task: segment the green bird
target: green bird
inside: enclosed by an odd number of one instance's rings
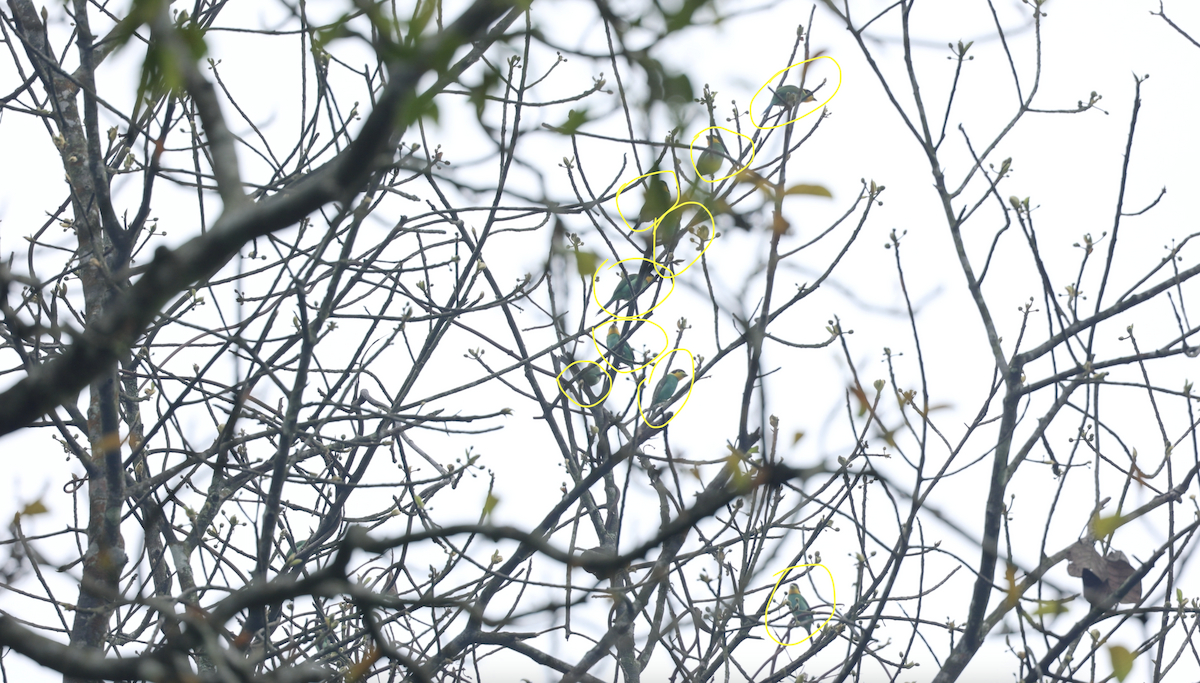
[[[654,237],[657,246],[662,247],[667,251],[673,251],[682,237],[684,231],[680,231],[681,219],[682,215],[680,211],[675,211],[664,218],[658,226],[657,231]]]
[[[648,287],[653,281],[653,276],[646,275],[640,286],[634,291],[631,278],[623,274],[620,282],[614,290],[611,297],[605,304],[606,307],[619,300],[628,300],[633,299]]]
[[[654,392],[652,405],[663,403],[670,399],[676,391],[681,380],[688,376],[683,370],[675,370],[664,378],[659,384]]]
[[[708,135],[708,146],[702,154],[696,164],[696,168],[700,175],[705,176],[713,176],[722,166],[727,152],[726,148],[717,135]]]
[[[589,387],[594,386],[606,375],[598,365],[594,363],[579,363],[570,370],[574,373],[570,381],[573,382],[581,382]],[[564,356],[560,359],[565,365],[569,365],[574,361],[568,357]]]
[[[676,234],[681,220],[681,212],[675,211],[668,213],[677,202],[672,201],[668,184],[658,177],[653,177],[648,182],[645,194],[645,202],[639,214],[640,223],[651,224],[656,221],[661,221],[657,228],[657,233],[651,232],[649,237],[656,238],[659,245],[670,241]]]
[[[639,214],[639,220],[643,223],[650,223],[659,218],[673,206],[668,185],[664,180],[654,177],[649,180],[645,193],[644,204]]]
[[[606,341],[608,347],[615,355],[614,366],[619,368],[621,362],[624,362],[631,367],[634,363],[633,351],[628,341],[620,342],[622,336],[616,323],[613,323],[608,330]]]
[[[588,363],[580,375],[580,379],[588,386],[595,386],[603,378],[605,373],[601,370],[599,366],[594,364]]]
[[[785,85],[776,90],[772,90],[773,94],[771,106],[780,106],[786,109],[792,109],[802,103],[815,101],[815,97],[811,91],[790,85]]]
[[[794,622],[805,628],[806,632],[811,634],[811,628],[813,621],[813,617],[808,604],[800,592],[797,585],[792,584],[789,589],[787,600],[789,608],[793,615]]]

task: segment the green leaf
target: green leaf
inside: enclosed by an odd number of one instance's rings
[[[577,270],[581,276],[589,276],[595,273],[598,257],[595,253],[581,250],[576,250],[576,258]]]
[[[585,123],[590,120],[588,117],[588,111],[585,107],[581,112],[573,109],[568,112],[567,121],[558,127],[558,132],[568,135],[572,135]]]
[[[694,89],[687,75],[683,74],[664,77],[663,83],[664,95],[663,100],[670,106],[683,106],[681,105],[692,103],[695,97]]]
[[[766,194],[771,202],[775,201],[774,186],[760,175],[749,169],[744,169],[735,176],[734,181],[741,183],[750,183]]]
[[[797,184],[787,189],[784,193],[785,195],[802,195],[819,196],[832,198],[831,192],[826,188],[820,185],[812,184]]]
[[[485,71],[480,84],[469,88],[468,100],[474,105],[477,118],[482,118],[483,113],[486,103],[487,94],[499,83],[499,74],[491,70]]]
[[[1064,601],[1060,600],[1049,600],[1047,601],[1039,601],[1038,606],[1032,613],[1035,616],[1043,616],[1047,615],[1054,616],[1067,612],[1068,608],[1064,605]]]
[[[1101,539],[1109,536],[1118,528],[1124,524],[1125,520],[1119,513],[1106,517],[1096,517],[1093,526],[1093,530],[1097,539]]]
[[[648,93],[650,101],[660,101],[664,99],[666,93],[664,82],[666,75],[665,70],[660,61],[641,53],[634,60],[646,73]]]
[[[486,498],[483,506],[482,515],[483,520],[487,519],[500,501],[498,497],[489,492]]]
[[[437,5],[433,0],[420,0],[414,8],[412,19],[409,21],[409,31],[405,38],[406,43],[411,46],[415,38],[421,35],[433,15],[433,11]]]
[[[1113,670],[1114,674],[1118,681],[1124,681],[1132,669],[1135,655],[1126,648],[1121,646],[1114,645],[1109,647]]]
[[[13,524],[15,524],[18,520],[24,516],[33,516],[48,513],[48,509],[40,499],[30,503],[26,504],[21,511],[14,514]]]
[[[404,98],[399,114],[399,119],[405,127],[419,119],[428,118],[435,122],[439,122],[439,110],[436,102],[428,93],[424,95]]]
[[[49,510],[40,499],[25,505],[21,512],[22,516],[31,516],[48,513]]]
[[[327,45],[336,40],[343,38],[349,37],[353,34],[345,27],[350,18],[349,14],[343,14],[339,19],[330,24],[313,31],[311,39],[313,49],[324,49]]]
[[[153,103],[170,93],[182,92],[184,84],[183,67],[174,52],[162,44],[162,36],[149,42],[143,64],[132,118],[137,119],[143,105],[149,100]],[[176,35],[188,48],[188,57],[194,62],[202,58],[207,52],[207,46],[204,39],[205,29],[194,22],[183,20],[173,27]],[[151,0],[139,0],[131,10],[130,15],[117,27],[118,35],[128,37],[142,25],[151,19],[153,11],[157,11],[156,6]]]
[[[1006,591],[1007,595],[1007,602],[1010,607],[1016,605],[1021,595],[1021,590],[1019,585],[1016,580],[1016,566],[1010,563],[1006,563],[1005,577],[1008,587]]]
[[[709,2],[706,0],[684,0],[683,5],[677,13],[666,12],[666,27],[668,33],[679,31],[692,26],[694,13]]]
[[[114,31],[114,36],[120,45],[124,46],[134,34],[138,28],[150,21],[159,10],[159,4],[162,0],[134,0],[126,17],[119,22]]]

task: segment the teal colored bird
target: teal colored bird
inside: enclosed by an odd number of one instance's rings
[[[634,291],[630,277],[622,275],[621,281],[614,290],[609,300],[605,303],[605,307],[607,307],[616,301],[633,299],[648,287],[653,281],[653,277],[649,275],[646,276],[639,287]]]
[[[811,91],[790,85],[784,85],[777,90],[773,90],[773,94],[771,106],[779,106],[790,110],[802,103],[816,101]]]
[[[644,203],[639,215],[639,220],[643,223],[650,223],[658,219],[675,204],[671,199],[669,187],[666,182],[658,177],[650,178],[646,188]]]
[[[632,366],[634,363],[633,351],[628,341],[622,342],[620,340],[622,336],[616,323],[613,323],[608,330],[606,339],[606,343],[609,349],[614,352],[615,356],[614,366],[619,368],[622,361],[628,365]]]
[[[789,589],[787,600],[789,608],[793,615],[794,622],[805,628],[806,632],[811,634],[811,628],[813,621],[813,617],[808,604],[800,592],[797,585],[792,584]]]
[[[604,378],[606,374],[596,363],[578,363],[570,369],[573,374],[570,382],[581,382],[589,387],[594,386]],[[569,365],[574,361],[564,355],[561,359],[563,363]]]
[[[652,405],[663,403],[670,399],[676,391],[681,380],[688,376],[683,370],[675,370],[664,378],[659,384],[654,392]]]
[[[583,371],[579,375],[580,380],[588,386],[594,386],[603,378],[605,374],[597,364],[588,363]]]
[[[683,212],[679,210],[675,210],[661,218],[659,223],[651,238],[655,240],[655,245],[664,247],[669,251],[674,249],[682,235],[680,228]]]
[[[727,151],[720,139],[717,135],[709,135],[708,140],[709,144],[696,163],[696,169],[701,176],[712,176],[720,169],[724,162]]]

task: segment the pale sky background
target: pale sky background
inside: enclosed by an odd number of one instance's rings
[[[1168,192],[1151,212],[1122,220],[1116,267],[1104,301],[1109,304],[1163,258],[1166,246],[1197,230],[1193,189],[1199,185],[1196,71],[1200,51],[1156,16],[1157,1],[1051,0],[1044,7],[1041,77],[1037,109],[1072,109],[1093,90],[1103,96],[1096,110],[1078,114],[1027,114],[988,160],[995,165],[1012,156],[1012,176],[1000,185],[1000,196],[1029,197],[1040,245],[1059,291],[1078,272],[1083,234],[1110,234],[1134,91],[1133,74],[1146,75],[1126,194],[1126,212],[1141,210],[1166,186]],[[825,288],[788,312],[776,331],[804,343],[825,341],[827,321],[839,315],[862,383],[888,377],[882,348],[892,349],[901,388],[920,389],[915,347],[899,289],[889,232],[907,233],[900,244],[908,290],[916,306],[932,404],[947,404],[934,418],[953,444],[977,411],[992,379],[992,361],[982,326],[965,288],[927,163],[852,39],[819,5],[810,41],[840,62],[843,80],[828,117],[788,169],[789,182],[823,183],[835,199],[791,198],[785,205],[793,247],[813,236],[848,209],[865,177],[887,187],[858,240]],[[921,0],[912,14],[915,66],[933,126],[939,127],[954,69],[946,42],[975,40],[959,84],[944,146],[947,180],[956,187],[970,161],[956,123],[963,123],[977,153],[1012,119],[1018,98],[986,1]],[[669,66],[688,70],[698,94],[707,82],[718,92],[718,119],[730,116],[731,98],[743,112],[758,86],[787,63],[798,23],[807,23],[811,3],[793,2],[731,18],[716,30],[677,33],[655,53]],[[502,430],[464,439],[420,436],[448,464],[470,445],[497,474],[495,522],[529,529],[558,498],[564,475],[543,427],[522,400],[494,381],[470,393],[471,411],[514,408]],[[845,421],[844,392],[850,377],[838,343],[814,352],[767,347],[769,412],[781,418],[781,451],[791,465],[806,466],[847,453],[855,441]],[[294,35],[270,38],[212,31],[207,41],[224,83],[267,137],[286,150],[299,124]],[[0,141],[10,163],[0,165],[0,255],[23,264],[25,240],[63,198],[62,169],[47,131],[28,118],[5,114]],[[669,431],[673,450],[694,458],[720,458],[735,435],[745,357],[738,352],[698,384]],[[49,532],[70,521],[71,502],[61,484],[81,469],[62,458],[53,442],[24,433],[5,436],[12,496],[0,502],[0,519],[40,496],[55,514],[26,521],[26,534]],[[1019,307],[1033,295],[1041,312],[1040,286],[1016,222],[1001,240],[984,290],[1009,354],[1020,330]],[[495,163],[464,98],[445,98],[440,123],[425,130],[467,181],[494,183]],[[1047,511],[1058,484],[1046,468],[1030,465],[1011,486],[1014,554],[1023,567],[1035,566]],[[1111,320],[1096,337],[1099,359],[1132,352],[1118,337],[1132,323],[1143,351],[1173,337],[1174,321],[1166,298]],[[558,43],[601,53],[605,34],[584,1],[534,5],[535,19]],[[766,253],[767,234],[732,230],[707,252],[715,281],[737,288]],[[709,358],[713,355],[711,307],[688,286],[703,284],[694,269],[654,320],[671,331],[681,315],[694,325],[683,345]],[[1113,410],[1118,394],[1109,389],[1106,420],[1155,468],[1162,457],[1161,437],[1141,391],[1130,395],[1131,409]],[[487,262],[502,286],[541,268],[548,231],[492,241]],[[972,533],[981,530],[988,466],[966,471],[930,499]],[[1093,501],[1090,469],[1073,475],[1058,505],[1046,552],[1056,552],[1081,534]],[[628,146],[579,138],[580,153],[593,189],[637,176]],[[1026,95],[1033,80],[1034,46],[1027,6],[1015,0],[995,2]],[[894,15],[873,25],[869,45],[900,102],[914,115]],[[560,159],[571,152],[569,139],[545,131],[525,138],[525,158],[537,159],[551,198],[572,196]],[[534,94],[539,99],[585,90],[601,72],[615,91],[611,65],[571,57]],[[186,190],[175,207],[163,182],[155,211],[172,247],[198,232],[194,195]],[[853,538],[844,525],[841,534],[824,534],[818,548],[834,575],[842,607],[853,590]],[[924,605],[924,619],[964,621],[972,576],[962,569]],[[995,630],[961,680],[1011,681],[1016,661]],[[487,483],[481,476],[431,505],[434,517],[445,524],[476,519]],[[848,233],[840,231],[782,270],[779,292],[813,280]],[[462,355],[480,343],[455,331],[439,347],[439,371],[447,381],[468,381],[482,371]],[[107,60],[100,81],[117,104],[131,100],[141,52],[129,50]],[[1004,215],[991,199],[964,230],[977,273]],[[218,25],[280,26],[278,10],[265,1],[226,9]],[[1114,546],[1143,559],[1164,534],[1146,522],[1117,533]],[[1175,390],[1199,374],[1195,360],[1175,359],[1150,366],[1155,383]],[[924,536],[975,564],[979,554],[952,532],[928,524]],[[1200,37],[1200,4],[1176,0],[1165,6],[1174,22]],[[519,677],[549,681],[526,660],[502,653],[493,660]],[[565,121],[565,106],[524,111],[524,128]],[[958,465],[987,456],[994,443],[986,429],[969,441]],[[5,659],[10,680],[53,680],[15,657]],[[898,680],[929,681],[936,668],[920,645],[913,652],[920,665]],[[583,216],[564,219],[592,250],[603,244]],[[1173,402],[1165,410],[1171,440],[1185,433],[1187,415]],[[205,446],[216,435],[210,420],[195,412],[188,427]],[[265,166],[244,149],[239,150],[244,179],[262,180]],[[623,115],[584,126],[590,132],[626,135]],[[1132,620],[1110,642],[1131,647],[1145,637]],[[807,671],[818,672],[835,665],[845,650],[831,646]],[[75,601],[75,580],[51,575],[60,600]],[[1085,613],[1080,599],[1054,625],[1061,633]],[[617,106],[616,96],[596,95],[586,101],[594,114]],[[1062,564],[1046,577],[1057,585],[1080,590]],[[1200,591],[1190,564],[1178,582],[1187,597]],[[532,61],[531,76],[543,74],[554,54],[542,49]],[[532,174],[517,169],[512,182],[538,197]],[[1023,350],[1043,340],[1044,311],[1039,313]],[[223,111],[237,135],[255,135],[227,105]],[[1069,451],[1067,427],[1079,419],[1062,416],[1057,453]],[[858,22],[888,5],[880,1],[856,4]],[[133,210],[141,186],[131,182],[117,197]],[[707,124],[698,104],[696,117],[679,138],[686,141]],[[1092,311],[1099,263],[1090,264],[1093,277],[1081,310]],[[71,547],[41,552],[58,564],[73,559]],[[660,115],[648,137],[661,141],[671,123]],[[536,564],[549,580],[562,581],[562,565]],[[14,87],[10,59],[0,61],[5,93]],[[894,458],[889,474],[907,484],[911,472]],[[1169,680],[1196,680],[1196,668],[1180,665]],[[476,545],[480,558],[497,548],[507,557],[513,544]],[[1142,657],[1129,680],[1145,680],[1150,655]],[[54,38],[60,46],[66,30],[51,6]],[[1051,372],[1045,359],[1026,370],[1032,380]],[[932,626],[924,636],[942,648],[947,632]],[[930,559],[931,574],[944,577],[952,563]],[[1103,495],[1120,496],[1121,480],[1105,481]],[[340,57],[362,48],[344,40],[336,45]],[[640,77],[624,74],[626,88],[641,93]],[[820,65],[809,79],[830,76],[835,87],[837,74]],[[721,3],[723,12],[755,7],[753,3]],[[585,644],[573,638],[568,651],[551,650],[565,658]],[[931,442],[930,458],[939,463],[946,450]],[[655,531],[628,529],[630,543]],[[380,213],[380,227],[405,212]],[[1108,656],[1100,654],[1098,674],[1107,675]],[[646,36],[627,37],[629,47],[642,47]],[[651,344],[656,337],[644,331],[633,342]],[[396,373],[408,372],[407,362],[395,355]],[[1134,486],[1131,508],[1147,499]],[[330,19],[341,13],[342,3],[329,3]],[[979,197],[979,178],[963,197]],[[615,280],[609,275],[599,286],[606,295]],[[722,342],[735,337],[723,319]],[[484,357],[496,367],[503,360],[494,352]],[[1196,263],[1185,250],[1181,270]],[[459,409],[452,400],[428,408]],[[647,501],[648,486],[630,494]],[[756,302],[762,277],[749,289]],[[661,455],[658,437],[646,449]],[[794,448],[790,435],[808,433]],[[1146,603],[1162,603],[1160,589]],[[1139,374],[1112,377],[1141,382]],[[634,114],[639,136],[647,128]],[[1107,252],[1107,237],[1093,259]]]

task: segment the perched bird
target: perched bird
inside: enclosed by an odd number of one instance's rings
[[[589,386],[595,386],[606,375],[597,363],[581,363],[572,368],[573,375],[571,382],[581,382]],[[569,365],[574,361],[564,355],[561,360],[564,364]]]
[[[588,386],[594,386],[603,378],[605,374],[597,364],[589,363],[580,375],[580,379]]]
[[[1088,569],[1082,569],[1083,596],[1091,605],[1096,606],[1100,604],[1109,595],[1107,581],[1106,581]]]
[[[673,396],[678,387],[679,381],[687,377],[687,374],[681,370],[675,370],[666,376],[659,384],[654,392],[652,405],[654,405],[665,402]]]
[[[636,298],[636,296],[646,289],[653,280],[652,276],[646,275],[644,279],[636,289],[631,284],[633,280],[628,276],[622,275],[621,281],[614,290],[609,300],[605,304],[606,307],[619,300],[628,300]]]
[[[612,573],[612,569],[604,570],[597,568],[586,566],[587,564],[603,562],[611,560],[616,555],[615,551],[601,546],[583,550],[578,559],[583,563],[582,568],[594,576],[599,579],[603,579]]]
[[[789,110],[797,106],[801,103],[815,101],[815,97],[811,91],[790,85],[785,85],[776,90],[772,90],[773,94],[771,106],[779,106]]]
[[[680,230],[681,221],[683,214],[681,210],[676,210],[662,217],[651,238],[655,241],[656,246],[662,246],[668,251],[673,250],[684,233]]]
[[[644,223],[650,223],[658,219],[673,206],[667,183],[658,177],[649,179],[645,192],[644,203],[639,215],[639,220]]]
[[[708,135],[708,146],[700,156],[696,164],[696,168],[699,174],[703,176],[712,176],[720,169],[723,164],[727,150],[717,135]]]
[[[811,628],[813,621],[813,617],[808,604],[800,592],[797,585],[792,584],[789,589],[787,600],[789,608],[793,615],[794,622],[805,628],[806,632],[811,634]]]
[[[621,361],[631,366],[634,364],[633,351],[628,341],[620,342],[622,336],[616,323],[610,325],[606,339],[606,343],[609,349],[615,353],[615,359],[614,366],[619,368]]]

